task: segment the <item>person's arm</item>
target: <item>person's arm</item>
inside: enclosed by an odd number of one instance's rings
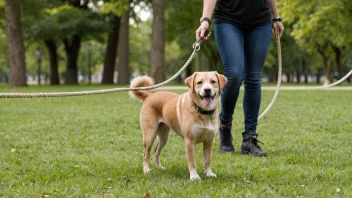
[[[203,3],[203,13],[201,18],[205,17],[211,19],[212,17],[213,12],[215,7],[216,1],[217,0],[204,0]],[[200,25],[198,29],[196,31],[196,38],[199,39],[199,37],[204,35],[204,32],[208,29],[210,24],[206,21],[203,21]],[[207,40],[211,34],[209,31],[209,34],[203,39],[206,40]]]
[[[276,18],[280,16],[277,8],[277,0],[268,0],[269,5],[272,11],[272,18]],[[281,37],[283,33],[284,29],[283,23],[279,21],[275,21],[277,22],[273,22],[273,29],[275,34],[279,34],[280,36]]]

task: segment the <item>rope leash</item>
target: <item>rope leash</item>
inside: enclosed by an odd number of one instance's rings
[[[333,83],[326,85],[315,87],[310,88],[310,90],[318,90],[323,89],[330,88],[341,83],[346,80],[346,79],[352,75],[352,68],[349,73],[348,73],[343,77],[339,80]]]
[[[277,98],[279,91],[281,83],[282,77],[282,62],[281,45],[280,38],[279,34],[276,34],[276,38],[278,54],[278,66],[279,64],[278,73],[278,79],[275,93],[270,103],[267,107],[260,115],[258,118],[258,120],[264,117],[264,116],[271,108],[275,102]]]
[[[278,66],[279,64],[278,73],[278,79],[276,88],[275,93],[270,103],[267,107],[260,115],[258,118],[258,120],[264,117],[264,115],[268,112],[275,102],[277,98],[279,91],[282,79],[282,60],[281,47],[280,38],[278,34],[276,36],[278,55]],[[347,79],[348,77],[352,75],[352,68],[349,73],[348,73],[338,81],[335,82],[328,85],[326,85],[315,87],[310,88],[309,90],[317,90],[329,88],[337,85],[341,83]]]

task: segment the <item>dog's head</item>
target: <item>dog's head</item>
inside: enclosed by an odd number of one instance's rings
[[[223,75],[219,74],[216,72],[195,72],[193,75],[185,79],[185,84],[190,88],[189,92],[191,93],[191,97],[193,101],[194,102],[201,107],[206,110],[210,110],[215,108],[217,105],[217,101],[220,96],[221,92],[227,81],[226,77]]]

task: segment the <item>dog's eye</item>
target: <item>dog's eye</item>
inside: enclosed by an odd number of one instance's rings
[[[197,84],[200,85],[202,84],[202,81],[198,81]]]
[[[211,80],[211,83],[214,84],[217,82],[215,80]]]

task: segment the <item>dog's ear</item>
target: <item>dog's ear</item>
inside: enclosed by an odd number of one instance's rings
[[[227,82],[227,78],[223,75],[218,73],[215,71],[215,73],[218,79],[220,90],[221,91],[223,89]]]
[[[193,91],[194,91],[194,80],[197,74],[197,72],[194,72],[196,73],[192,73],[194,74],[188,77],[184,80],[185,84]]]

